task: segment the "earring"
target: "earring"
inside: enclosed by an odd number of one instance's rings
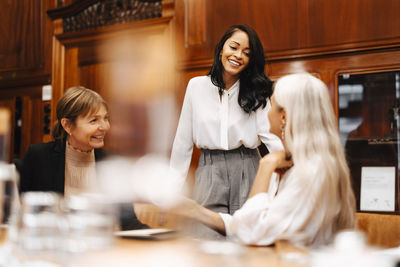
[[[281,140],[285,140],[285,120],[282,120],[282,122],[280,126],[281,132]]]

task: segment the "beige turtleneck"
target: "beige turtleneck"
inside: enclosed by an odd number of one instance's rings
[[[94,149],[88,152],[84,152],[76,149],[71,146],[68,142],[66,142],[65,163],[65,187],[64,194],[65,196],[78,194],[83,192],[92,191],[95,186],[95,162]]]

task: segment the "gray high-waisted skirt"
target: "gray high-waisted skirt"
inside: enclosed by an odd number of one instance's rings
[[[243,205],[247,198],[255,177],[258,167],[260,155],[257,149],[249,149],[242,146],[236,149],[227,151],[221,150],[215,150],[201,149],[201,153],[198,166],[195,177],[195,183],[193,191],[193,198],[200,204],[214,211],[219,212],[232,214]],[[221,238],[222,236],[215,231],[201,225],[197,225],[193,227],[194,234],[205,238]]]

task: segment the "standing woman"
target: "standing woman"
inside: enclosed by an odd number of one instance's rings
[[[337,121],[332,105],[328,89],[324,83],[310,74],[303,73],[284,76],[277,81],[271,100],[271,107],[268,114],[271,132],[280,137],[285,147],[285,151],[274,151],[263,157],[260,161],[259,169],[247,201],[234,215],[214,212],[199,205],[192,200],[183,198],[181,203],[175,208],[175,212],[190,219],[198,221],[218,231],[226,233],[227,237],[245,244],[258,245],[270,245],[279,240],[286,240],[296,245],[317,247],[331,244],[336,233],[346,229],[354,229],[355,223],[355,200],[350,181],[350,174],[343,147],[340,141],[337,125]]]
[[[265,63],[263,47],[254,29],[246,25],[234,25],[229,28],[216,46],[213,65],[207,76],[195,77],[189,81],[172,150],[170,166],[176,173],[181,186],[184,182],[189,169],[194,144],[201,149],[201,153],[194,186],[193,197],[198,203],[214,211],[232,214],[244,204],[256,174],[260,157],[257,148],[263,141],[270,151],[282,150],[283,146],[278,137],[269,133],[269,124],[267,116],[268,108],[268,99],[272,93],[272,83],[264,73]],[[209,233],[208,237],[218,237],[218,232]],[[208,234],[199,229],[203,237]]]

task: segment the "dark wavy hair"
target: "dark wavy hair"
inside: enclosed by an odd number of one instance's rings
[[[250,57],[248,66],[239,74],[240,84],[238,103],[243,110],[247,113],[257,110],[260,106],[265,107],[267,99],[272,95],[272,82],[265,74],[265,60],[264,49],[258,36],[254,29],[247,25],[241,24],[230,26],[216,46],[214,54],[214,62],[208,74],[211,78],[212,83],[219,88],[220,95],[222,95],[225,87],[225,83],[223,79],[223,73],[224,69],[221,60],[220,54],[226,41],[237,31],[241,31],[246,33],[249,39]]]

